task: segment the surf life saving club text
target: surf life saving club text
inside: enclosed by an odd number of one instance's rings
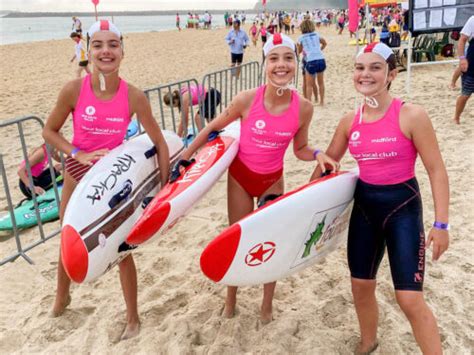
[[[224,149],[225,145],[221,143],[216,143],[215,145],[211,146],[209,150],[202,156],[197,160],[195,164],[192,165],[188,171],[184,174],[182,179],[177,181],[177,183],[185,183],[194,181],[195,178],[201,176],[204,170],[209,159],[216,155],[220,151]]]
[[[108,176],[98,184],[95,184],[90,187],[95,191],[91,194],[87,195],[87,198],[91,200],[93,206],[95,201],[100,201],[105,192],[110,190],[114,188],[117,182],[120,175],[130,170],[133,164],[137,164],[136,163],[135,159],[131,156],[127,154],[123,154],[123,156],[119,156],[113,166]]]

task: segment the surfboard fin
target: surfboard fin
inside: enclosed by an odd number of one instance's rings
[[[129,251],[134,249],[138,247],[137,246],[133,246],[128,244],[125,242],[124,242],[119,246],[118,251],[119,253]]]

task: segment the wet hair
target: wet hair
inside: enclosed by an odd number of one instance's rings
[[[181,105],[180,94],[178,90],[174,90],[171,94],[171,92],[166,93],[163,98],[165,105],[170,106],[171,102],[173,107],[178,107],[178,109],[182,108],[180,107]]]
[[[70,34],[70,38],[81,38],[81,35],[75,32],[73,32]]]
[[[310,20],[308,19],[306,19],[301,23],[300,28],[303,34],[307,33],[311,33],[315,31],[315,27],[314,23]]]
[[[387,59],[386,61],[388,65],[389,72],[391,72],[393,70],[397,69],[397,64],[395,54],[391,54]],[[387,90],[389,90],[391,85],[391,82],[390,82],[387,87]]]

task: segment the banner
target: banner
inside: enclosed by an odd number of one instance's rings
[[[358,10],[358,0],[348,0],[349,20],[349,31],[354,32],[356,32],[358,27],[358,19],[359,15]]]

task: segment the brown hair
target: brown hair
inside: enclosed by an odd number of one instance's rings
[[[81,38],[81,35],[75,32],[73,32],[70,34],[70,38]]]
[[[180,94],[178,90],[174,90],[172,93],[170,92],[167,93],[163,98],[164,103],[168,106],[170,106],[171,101],[173,107],[178,107],[179,110],[180,108],[181,101],[180,98]]]
[[[390,72],[397,69],[397,64],[395,54],[391,54],[387,59],[386,61],[388,65],[389,72]],[[387,87],[388,91],[390,89],[391,83],[392,82],[390,82]]]
[[[308,33],[314,32],[315,30],[315,26],[313,22],[309,19],[305,19],[300,25],[300,30],[301,30],[303,34]]]

